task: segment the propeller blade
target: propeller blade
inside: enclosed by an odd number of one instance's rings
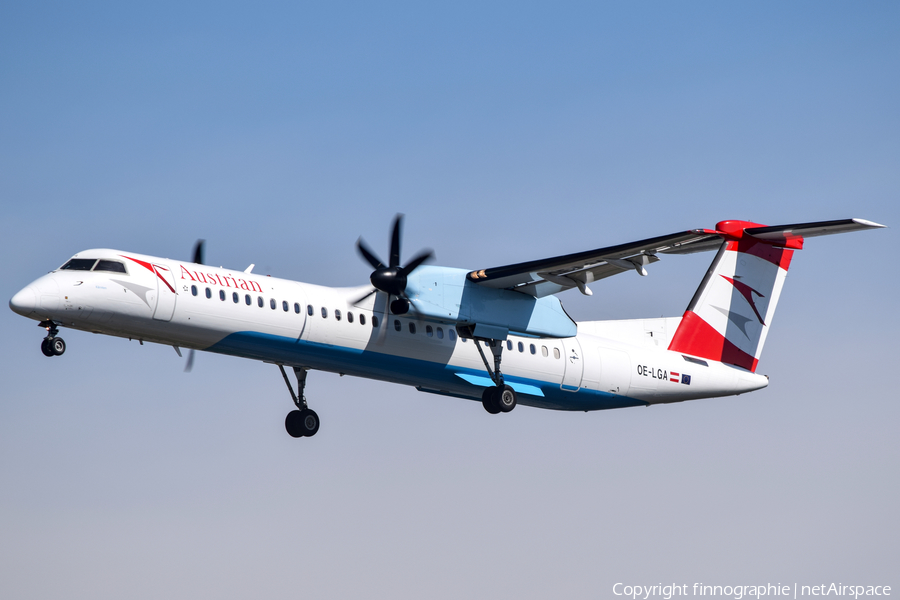
[[[202,265],[204,262],[204,250],[205,240],[201,239],[198,239],[194,246],[193,255],[193,263]]]
[[[432,250],[428,249],[423,251],[410,261],[403,269],[404,274],[408,275],[423,263],[432,258],[434,254]]]
[[[362,296],[350,302],[351,305],[356,305],[358,304],[372,295],[378,291],[376,288],[372,288],[372,289]]]
[[[391,300],[390,294],[377,294],[375,304],[373,308],[373,314],[380,309],[382,313],[379,319],[378,333],[376,339],[376,344],[380,346],[384,344],[386,334],[390,316],[388,308]],[[381,308],[379,308],[379,303],[383,297],[384,302]]]
[[[190,348],[188,356],[184,370],[185,373],[190,373],[193,367],[194,360],[195,354],[195,350]]]
[[[401,234],[402,221],[403,215],[398,213],[395,218],[393,228],[390,251],[390,261],[389,265],[391,268],[400,266]]]
[[[357,249],[359,252],[374,269],[381,269],[385,268],[384,264],[377,257],[368,247],[365,243],[362,237],[360,237],[357,242]]]

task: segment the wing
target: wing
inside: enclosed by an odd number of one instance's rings
[[[469,272],[467,278],[475,283],[489,287],[515,290],[538,297],[543,297],[576,287],[589,294],[586,284],[626,271],[635,270],[642,275],[646,275],[645,266],[658,260],[656,253],[687,253],[718,249],[723,240],[715,230],[696,229],[624,244],[556,257]]]
[[[583,293],[590,295],[587,284],[625,271],[634,270],[646,276],[646,265],[659,261],[657,254],[686,254],[704,251],[717,250],[726,239],[738,239],[747,236],[770,244],[801,249],[803,238],[885,227],[859,218],[774,226],[764,226],[743,221],[721,221],[715,230],[696,229],[624,244],[556,257],[468,272],[467,279],[487,287],[513,290],[539,297],[555,294],[577,286]]]

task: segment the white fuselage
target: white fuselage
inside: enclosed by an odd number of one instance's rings
[[[417,318],[415,311],[399,317],[385,312],[384,294],[374,294],[353,305],[369,288],[332,288],[102,248],[83,252],[76,257],[117,260],[125,264],[125,272],[57,270],[34,281],[9,301],[12,309],[23,316],[91,332],[243,357],[290,366],[335,372],[415,386],[418,390],[480,400],[483,390],[492,383],[474,341],[457,337],[453,321]],[[559,338],[509,336],[502,355],[504,381],[516,390],[519,404],[563,410],[593,410],[663,403],[743,393],[767,386],[767,377],[722,363],[694,358],[665,349],[681,318],[579,323],[575,337]]]

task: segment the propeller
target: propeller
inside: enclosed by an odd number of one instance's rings
[[[408,282],[408,277],[414,270],[434,256],[433,251],[427,249],[420,252],[404,266],[400,265],[401,232],[403,215],[397,213],[393,224],[388,266],[384,264],[367,245],[361,236],[357,242],[357,249],[361,255],[374,269],[370,277],[370,281],[374,289],[356,300],[355,304],[379,291],[387,294],[391,312],[398,315],[407,313],[411,305],[405,290]],[[392,296],[397,298],[391,301]]]
[[[201,239],[198,239],[194,246],[193,253],[193,263],[203,265],[204,263],[204,252],[205,240]],[[185,374],[192,371],[195,355],[195,350],[190,348],[184,370]]]
[[[204,263],[204,250],[205,240],[201,239],[198,239],[194,246],[193,255],[193,263],[201,265],[205,264]]]

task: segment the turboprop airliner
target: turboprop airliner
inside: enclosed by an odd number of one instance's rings
[[[14,312],[37,321],[48,332],[40,347],[46,357],[62,356],[67,346],[58,333],[61,327],[173,346],[178,353],[187,348],[189,366],[197,350],[264,361],[278,366],[296,408],[285,417],[285,429],[292,437],[310,437],[319,430],[319,417],[309,406],[304,394],[308,371],[327,371],[414,386],[419,391],[479,401],[489,414],[507,413],[519,404],[544,409],[587,411],[648,405],[739,394],[767,387],[768,377],[755,372],[793,254],[810,237],[884,227],[866,220],[852,219],[773,226],[736,220],[719,222],[714,229],[696,229],[578,253],[497,267],[470,270],[427,265],[432,251],[423,251],[401,266],[401,215],[395,217],[386,265],[360,238],[357,251],[374,269],[366,287],[332,288],[253,274],[253,264],[242,272],[203,265],[203,243],[198,241],[192,263],[112,249],[86,249],[16,293],[9,303]],[[647,267],[664,256],[702,252],[715,252],[712,263],[682,317],[575,323],[567,314],[556,294],[573,289],[590,296],[590,284],[628,271],[647,276]],[[284,367],[292,369],[297,381],[296,393]]]

